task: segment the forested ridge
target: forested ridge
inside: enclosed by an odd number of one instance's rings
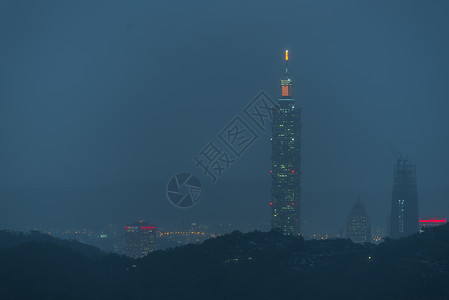
[[[199,245],[191,245],[155,252],[141,259],[136,260],[126,257],[102,252],[96,248],[73,241],[61,240],[38,232],[24,233],[0,231],[0,299],[313,299],[346,299],[350,297],[357,299],[449,299],[449,224],[399,240],[387,240],[376,246],[371,244],[359,245],[345,239],[325,240],[304,240],[299,237],[287,237],[275,231],[242,233],[236,231],[230,234],[210,239]]]

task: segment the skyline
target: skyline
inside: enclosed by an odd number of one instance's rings
[[[197,219],[243,220],[252,210],[258,217],[251,216],[254,223],[269,219],[270,149],[269,136],[264,136],[219,183],[205,185],[205,193],[197,206],[183,213],[169,205],[163,193],[166,181],[179,169],[191,170],[191,156],[251,99],[262,89],[276,99],[282,49],[287,48],[295,58],[291,63],[295,73],[295,90],[303,108],[302,215],[308,222],[304,227],[334,229],[333,217],[341,228],[357,196],[361,196],[374,227],[385,227],[391,199],[394,159],[385,142],[404,152],[417,167],[420,217],[436,215],[449,216],[449,162],[444,158],[449,149],[448,59],[449,45],[444,37],[449,24],[444,14],[449,5],[442,1],[431,6],[415,1],[392,3],[385,1],[353,5],[328,2],[324,5],[301,2],[284,11],[281,6],[262,1],[258,6],[233,3],[206,7],[210,13],[195,12],[199,4],[179,4],[172,16],[165,3],[149,4],[137,1],[124,8],[118,1],[105,4],[80,1],[55,5],[51,11],[38,2],[25,9],[20,3],[8,2],[9,10],[2,10],[1,31],[5,39],[0,58],[3,68],[0,74],[3,85],[0,103],[0,138],[6,146],[0,149],[1,228],[39,222],[52,224],[73,223],[82,218],[88,224],[118,222],[125,223],[141,217],[155,224],[162,220]]]

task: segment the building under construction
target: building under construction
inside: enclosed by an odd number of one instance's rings
[[[397,158],[397,162],[394,168],[394,176],[392,196],[390,227],[390,238],[400,238],[419,232],[418,202],[416,178],[416,167],[407,159],[399,155]]]

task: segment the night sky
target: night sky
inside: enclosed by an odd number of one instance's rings
[[[294,82],[294,96],[302,110],[302,230],[305,235],[322,230],[335,234],[343,224],[358,196],[365,205],[374,227],[385,228],[390,207],[394,157],[385,143],[390,143],[416,164],[420,217],[449,217],[449,74],[449,1],[264,1],[10,1],[0,1],[0,228],[25,229],[73,226],[83,227],[130,223],[140,218],[156,224],[181,224],[190,222],[248,224],[266,230],[270,221],[270,133],[265,134],[213,185],[195,166],[192,158],[230,122],[263,89],[275,100],[280,94],[279,80],[284,70],[283,49],[290,49],[290,69]],[[194,172],[203,183],[204,193],[198,205],[185,211],[173,207],[165,197],[165,186],[170,177],[179,171]]]

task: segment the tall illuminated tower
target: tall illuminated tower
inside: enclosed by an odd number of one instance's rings
[[[301,109],[295,105],[295,101],[292,96],[292,82],[288,68],[288,50],[285,51],[285,73],[281,80],[281,96],[278,101],[278,110],[273,119],[272,128],[272,168],[271,172],[272,182],[272,200],[270,204],[272,209],[272,229],[281,229],[284,235],[298,235],[300,231],[300,223],[299,219],[300,205],[300,144],[300,117]]]
[[[407,159],[401,156],[398,156],[397,163],[394,167],[394,177],[392,197],[390,221],[390,238],[400,238],[419,232],[418,200],[417,193],[416,172],[415,165],[413,164]]]

